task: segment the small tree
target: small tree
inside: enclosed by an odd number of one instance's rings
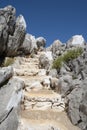
[[[71,50],[67,51],[63,56],[59,56],[58,58],[53,61],[53,65],[52,68],[59,69],[62,67],[62,62],[68,63],[69,61],[74,59],[81,55],[83,53],[83,49],[81,47]]]

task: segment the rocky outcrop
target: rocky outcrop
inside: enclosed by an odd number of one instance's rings
[[[20,50],[22,54],[28,54],[35,53],[38,49],[36,42],[35,37],[29,34],[26,34],[25,37],[23,44],[21,45],[19,50]]]
[[[79,85],[74,89],[72,91],[67,97],[68,101],[68,111],[67,109],[68,113],[68,114],[73,124],[78,125],[82,130],[86,130],[87,128],[87,79],[83,80],[85,81],[82,81],[80,85]]]
[[[20,109],[19,104],[20,103],[22,96],[22,89],[24,86],[24,85],[23,81],[15,77],[10,80],[9,81],[9,82],[0,89],[0,130],[10,130],[14,129],[12,130],[17,130],[18,124],[19,124],[18,115],[19,107]]]
[[[36,43],[39,50],[43,50],[46,44],[46,39],[42,38],[44,37],[39,37],[37,38],[36,39]]]
[[[58,85],[57,85],[59,89],[60,94],[61,92],[62,97],[65,97],[66,107],[68,115],[70,119],[73,124],[79,126],[82,130],[86,130],[87,128],[87,115],[86,111],[87,105],[86,99],[87,89],[87,69],[86,65],[87,61],[87,52],[86,47],[87,45],[85,45],[84,51],[81,56],[80,56],[77,58],[66,63],[63,63],[61,68],[58,74],[58,82],[57,80]],[[56,88],[56,86],[56,85],[54,85],[55,87],[54,87],[57,92]]]
[[[60,40],[56,40],[52,43],[53,44],[49,46],[51,47],[46,48],[47,51],[51,51],[53,56],[53,59],[55,59],[59,56],[63,55],[64,54],[69,50],[74,49],[78,47],[86,48],[85,47],[86,42],[85,39],[81,36],[83,35],[74,35],[76,36],[72,36],[70,39],[70,41],[69,39],[66,43],[62,43]]]
[[[76,46],[84,46],[86,42],[85,41],[83,37],[81,36],[83,35],[77,35],[73,36],[70,40],[68,40],[66,45],[67,45],[68,48]]]
[[[59,40],[55,40],[50,47],[46,48],[47,51],[51,51],[53,56],[53,59],[57,59],[56,58],[64,53],[66,49],[66,44],[64,44]]]
[[[4,55],[2,54],[5,53],[7,48],[7,44],[9,35],[13,35],[15,28],[15,19],[16,21],[15,12],[16,14],[15,8],[11,6],[8,6],[3,9],[0,9],[0,55]]]
[[[8,6],[2,9],[0,9],[0,57],[9,56],[11,57],[16,56],[22,54],[26,55],[27,54],[36,53],[36,51],[37,49],[42,50],[44,49],[46,42],[46,40],[42,37],[38,37],[40,38],[35,39],[35,37],[30,34],[26,34],[26,23],[24,17],[21,15],[19,15],[16,19],[16,10],[15,8],[11,6]]]
[[[0,9],[0,55],[14,56],[17,55],[17,50],[18,52],[19,47],[23,42],[25,34],[26,28],[26,24],[24,19],[22,15],[18,16],[17,20],[16,17],[16,12],[15,8],[11,6],[8,6],[2,9]]]
[[[39,61],[39,66],[42,68],[44,68],[48,70],[51,66],[53,60],[52,53],[51,51],[46,51],[48,52],[43,52],[41,56],[40,54]]]
[[[22,95],[22,90],[24,86],[24,82],[20,79],[16,77],[13,77],[14,73],[14,70],[12,66],[7,66],[9,67],[1,67],[0,70],[0,130],[17,130],[19,123],[19,115],[20,103],[22,99],[23,93]]]
[[[19,48],[23,42],[24,40],[26,28],[26,24],[23,16],[21,15],[17,17],[19,18],[16,19],[15,30],[13,36],[9,35],[7,46],[7,56],[14,56],[18,55],[18,52]]]
[[[2,85],[4,84],[12,77],[13,73],[13,68],[9,66],[10,67],[6,67],[0,68],[0,87],[4,86]]]

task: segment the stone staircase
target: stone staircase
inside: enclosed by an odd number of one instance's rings
[[[18,60],[20,64],[16,66],[14,66],[14,75],[17,76],[23,80],[25,84],[25,86],[23,90],[23,97],[21,106],[20,117],[20,124],[18,130],[70,130],[68,129],[75,130],[79,130],[78,128],[72,125],[64,111],[65,107],[64,101],[61,97],[61,95],[57,93],[50,89],[50,85],[49,78],[51,77],[46,75],[46,70],[42,69],[39,68],[39,57],[41,53],[42,52],[38,52],[38,54],[34,56],[34,58],[29,57],[25,57],[17,58],[16,61]],[[44,80],[45,84],[43,85],[42,83]]]

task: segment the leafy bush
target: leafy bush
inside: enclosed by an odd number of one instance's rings
[[[6,57],[3,63],[2,62],[2,67],[6,67],[13,64],[14,62],[14,58],[12,58]]]
[[[56,60],[54,60],[52,68],[59,69],[61,68],[62,64],[62,62],[68,63],[69,61],[74,59],[81,55],[83,52],[83,50],[80,46],[79,48],[67,51],[63,56],[59,56]]]
[[[63,59],[63,57],[61,56],[59,57],[58,58],[54,60],[52,68],[56,68],[55,69],[61,68]]]
[[[81,55],[83,51],[83,49],[81,47],[79,48],[67,51],[67,52],[68,53],[64,54],[63,59],[64,62],[69,62],[69,61],[74,59]]]

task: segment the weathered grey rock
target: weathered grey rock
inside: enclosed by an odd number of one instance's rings
[[[53,60],[52,53],[51,51],[47,51],[49,52],[44,52],[39,58],[39,64],[41,68],[49,69],[51,66]]]
[[[37,49],[37,47],[35,37],[29,34],[26,34],[24,41],[20,48],[20,51],[22,51],[22,53],[26,54],[30,54],[35,52]]]
[[[55,90],[57,91],[55,92],[59,92],[60,90],[59,80],[56,78],[52,77],[51,79],[50,77],[50,87]]]
[[[61,49],[62,42],[58,40],[55,40],[52,45],[52,51],[55,55],[55,52]]]
[[[49,75],[53,77],[58,77],[58,74],[56,69],[52,69],[49,71]]]
[[[60,75],[62,76],[68,74],[69,74],[69,70],[68,72],[64,66],[62,66],[60,70]]]
[[[51,46],[51,50],[53,54],[53,57],[54,59],[58,56],[62,54],[62,42],[58,40],[55,40]]]
[[[36,37],[36,42],[38,49],[43,50],[44,46],[45,48],[46,43],[46,39],[45,39],[42,37],[38,37],[37,39]]]
[[[13,35],[14,31],[15,23],[15,18],[16,20],[15,16],[15,12],[16,12],[14,7],[10,6],[8,6],[2,9],[0,9],[0,55],[2,55],[6,50],[6,48],[8,40],[8,35]]]
[[[24,86],[24,82],[21,80],[15,77],[16,78],[12,78],[7,84],[8,85],[4,85],[0,90],[0,130],[16,130],[18,126],[18,114],[19,106],[22,96],[22,89]]]
[[[18,121],[18,116],[14,108],[9,112],[9,113],[5,120],[1,123],[0,124],[0,130],[17,130],[19,122]]]
[[[83,37],[81,36],[83,35],[77,35],[73,36],[70,40],[67,41],[67,48],[69,48],[75,46],[79,47],[82,46],[84,47],[85,43],[86,43]]]
[[[58,83],[60,84],[58,84],[60,92],[63,96],[68,95],[66,94],[70,93],[73,88],[73,85],[72,76],[68,75],[62,75],[64,76],[59,78],[59,82]]]
[[[12,37],[10,34],[8,41],[7,48],[7,56],[13,56],[18,55],[18,51],[24,40],[25,35],[26,25],[24,18],[21,14],[20,17],[19,15],[16,21],[15,30],[15,31]]]
[[[10,65],[9,67],[6,67],[0,68],[0,87],[4,84],[5,84],[7,80],[8,80],[12,77],[13,73],[13,69]]]
[[[71,92],[68,96],[68,114],[73,124],[80,126],[80,127],[82,130],[86,130],[87,126],[87,80],[86,82],[87,79],[85,79],[80,85]]]
[[[87,62],[86,58],[83,57],[85,56],[81,56],[79,57],[76,59],[75,59],[71,62],[72,66],[71,68],[74,73],[75,76],[79,79],[80,79],[84,80],[87,75],[87,69],[86,62]]]

